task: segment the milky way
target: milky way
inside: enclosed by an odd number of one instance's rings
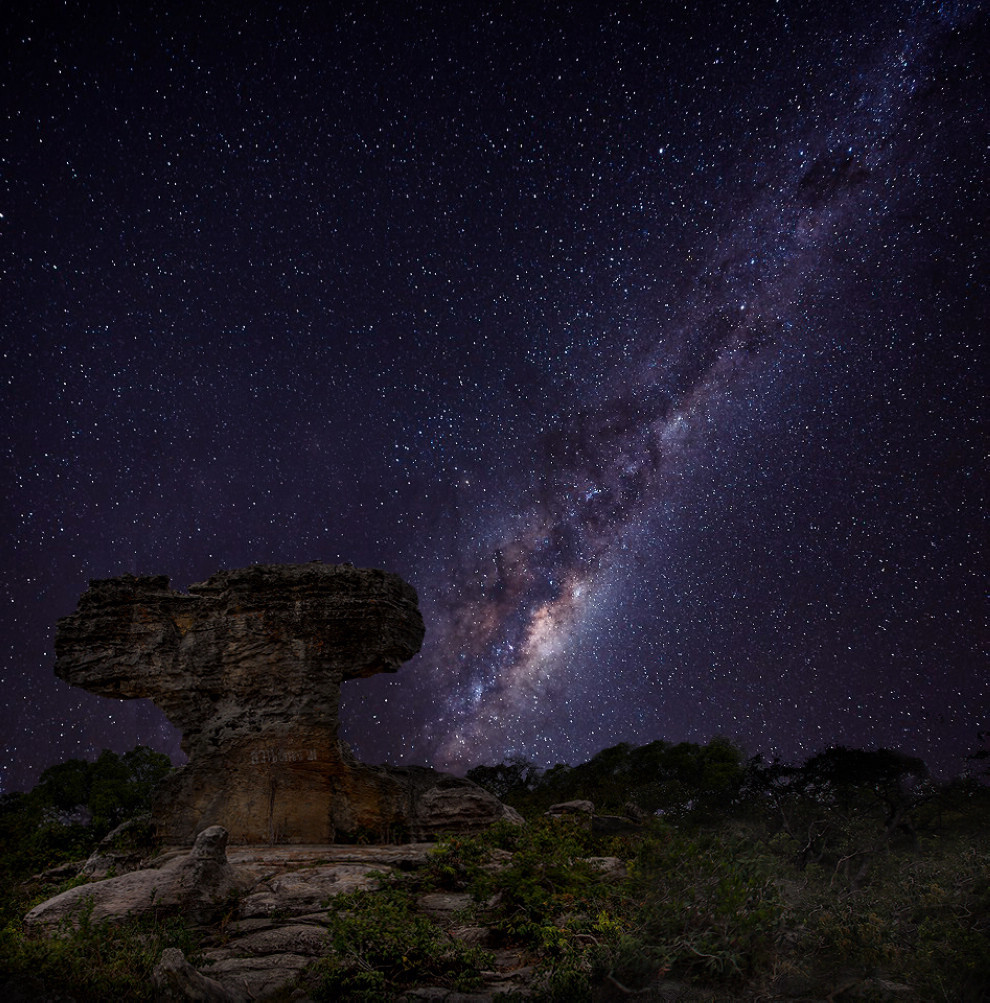
[[[150,704],[111,702],[71,691],[51,674],[53,628],[94,576],[165,572],[179,588],[228,566],[317,559],[389,568],[417,587],[428,630],[423,652],[397,675],[344,686],[343,733],[363,758],[463,768],[520,754],[542,765],[578,761],[617,741],[695,740],[723,733],[752,753],[796,759],[832,744],[899,747],[955,772],[987,729],[988,685],[979,644],[983,462],[979,380],[986,363],[986,5],[915,3],[864,10],[851,3],[811,13],[798,3],[684,7],[631,4],[567,15],[529,5],[324,6],[269,15],[26,9],[6,25],[7,133],[0,151],[6,515],[2,547],[4,788],[28,785],[49,762],[142,742],[178,755],[176,732]]]
[[[805,306],[819,284],[830,282],[834,298],[851,288],[848,251],[893,215],[917,213],[915,194],[891,193],[893,177],[916,169],[920,152],[911,141],[911,119],[919,115],[918,92],[943,40],[945,21],[878,48],[857,74],[858,87],[851,91],[838,76],[831,91],[795,120],[754,182],[761,194],[722,220],[719,236],[695,270],[693,284],[654,344],[610,382],[623,388],[567,416],[566,428],[543,436],[534,464],[536,500],[522,499],[496,546],[438,587],[452,597],[439,624],[438,665],[431,683],[452,694],[442,715],[443,728],[430,721],[417,745],[441,765],[465,766],[515,753],[542,758],[551,747],[568,748],[567,726],[576,727],[566,692],[585,668],[574,669],[573,636],[594,631],[615,607],[616,580],[622,581],[625,552],[635,545],[643,522],[674,490],[714,401],[743,394],[789,367],[801,367],[819,336]],[[806,120],[831,123],[827,132],[803,127]]]

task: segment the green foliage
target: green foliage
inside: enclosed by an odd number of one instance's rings
[[[331,951],[317,966],[319,985],[314,998],[324,1000],[379,1000],[393,997],[403,990],[425,980],[463,991],[478,987],[481,969],[492,967],[492,955],[478,948],[465,946],[452,938],[433,922],[415,910],[412,892],[400,882],[391,882],[376,891],[359,891],[334,897],[328,904],[328,926]]]
[[[872,977],[910,985],[921,998],[972,1000],[990,998],[990,912],[985,841],[990,825],[990,788],[971,778],[935,785],[920,760],[889,750],[830,749],[798,767],[748,761],[729,743],[718,739],[707,746],[656,742],[644,747],[613,746],[577,768],[560,765],[539,775],[511,763],[511,772],[474,772],[477,779],[522,777],[526,783],[514,785],[516,804],[534,817],[529,830],[496,827],[480,838],[443,843],[431,867],[436,884],[470,889],[478,900],[480,918],[511,944],[533,951],[547,998],[583,998],[597,985],[619,984],[632,992],[664,976],[731,992],[774,992],[774,978],[803,972],[811,994],[833,992],[835,972],[857,971],[867,997]],[[549,821],[536,814],[552,802],[588,798],[601,811],[619,811],[629,801],[656,817],[638,836],[604,850],[580,824]],[[628,860],[629,878],[610,885],[588,871],[580,858],[609,852]],[[498,861],[499,849],[513,852],[511,861]]]
[[[124,821],[148,810],[154,790],[172,769],[168,757],[141,746],[120,756],[105,749],[95,762],[72,760],[46,769],[32,792],[8,794],[0,798],[0,834],[5,850],[0,866],[0,882],[6,883],[66,861],[86,857],[104,836]]]
[[[440,842],[421,877],[425,887],[439,887],[468,891],[476,902],[475,915],[503,944],[527,950],[537,963],[540,998],[577,1000],[589,993],[589,948],[596,941],[593,932],[604,901],[605,888],[599,872],[585,859],[615,845],[593,837],[588,828],[576,820],[540,818],[526,828],[503,822],[476,836],[450,838]]]
[[[493,850],[509,850],[515,843],[517,826],[500,820],[486,832],[476,837],[452,836],[442,838],[430,855],[421,879],[426,889],[464,890],[476,880],[490,860]]]
[[[576,1001],[653,991],[664,978],[701,988],[716,998],[825,998],[848,984],[860,998],[881,998],[886,982],[908,985],[915,998],[966,1002],[990,997],[990,787],[971,777],[936,786],[919,761],[887,751],[830,750],[798,768],[748,761],[727,741],[707,744],[613,746],[579,767],[560,766],[541,774],[520,760],[471,774],[502,788],[534,817],[525,828],[502,822],[476,836],[441,839],[424,869],[381,878],[382,890],[337,896],[329,903],[328,956],[314,966],[320,999],[379,1000],[430,984],[470,992],[495,962],[491,954],[457,941],[416,908],[421,894],[440,889],[469,893],[472,903],[462,920],[488,928],[495,943],[514,952],[535,971],[534,991],[539,999]],[[47,772],[34,792],[0,798],[3,897],[0,901],[0,969],[30,996],[69,991],[74,999],[147,998],[149,973],[165,945],[195,952],[194,936],[178,923],[131,923],[119,928],[83,923],[49,941],[26,938],[19,921],[33,902],[56,894],[69,871],[53,872],[29,894],[22,876],[92,849],[97,834],[147,804],[153,784],[167,767],[144,749],[120,758],[106,752],[96,763],[69,763]],[[623,838],[598,836],[586,817],[546,818],[538,807],[581,797],[594,801],[600,812],[621,811],[629,800],[653,817]],[[618,857],[625,865],[607,875],[588,860],[593,857]]]
[[[481,867],[471,877],[467,888],[478,902],[496,899],[498,904],[487,921],[507,938],[550,953],[566,953],[570,946],[575,920],[580,927],[598,900],[598,873],[585,859],[594,852],[592,836],[577,821],[568,819],[541,819],[525,828],[513,827],[511,832],[495,833],[495,841],[504,841],[504,835],[512,838],[512,845],[505,846],[513,855],[500,866]]]
[[[767,856],[726,835],[686,836],[659,822],[645,838],[602,840],[577,819],[541,818],[524,828],[501,824],[476,837],[446,840],[435,851],[426,878],[447,887],[460,887],[473,894],[481,921],[494,930],[505,944],[524,948],[537,958],[542,998],[583,998],[596,984],[613,978],[634,987],[647,984],[662,971],[686,977],[701,974],[711,982],[737,982],[770,955],[782,911]],[[616,855],[630,860],[626,879],[608,878],[587,858]]]
[[[681,977],[703,976],[709,981],[736,982],[754,972],[773,955],[775,937],[784,912],[775,880],[778,871],[770,857],[739,837],[725,831],[688,835],[664,825],[642,842],[632,863],[624,910],[631,932],[612,964],[631,981],[642,973],[626,970],[630,956],[650,957],[662,971]]]
[[[73,760],[51,767],[43,773],[37,786],[29,793],[13,793],[0,797],[0,845],[4,846],[0,860],[0,925],[14,918],[21,903],[15,887],[28,877],[67,862],[84,860],[116,825],[148,810],[154,789],[172,768],[166,756],[143,747],[138,747],[122,756],[105,750],[95,762]]]
[[[158,920],[147,918],[120,925],[92,924],[85,913],[77,928],[67,925],[54,936],[46,939],[31,938],[24,933],[19,920],[8,921],[0,931],[0,969],[20,992],[30,998],[66,998],[103,1003],[108,999],[151,1000],[155,997],[149,981],[152,971],[165,947],[178,947],[194,961],[200,943],[191,928],[180,919]]]
[[[923,761],[889,750],[852,750],[837,746],[811,758],[801,768],[753,761],[748,765],[743,799],[744,813],[760,821],[779,849],[788,847],[797,866],[820,865],[853,889],[863,883],[877,856],[893,846],[916,846],[918,830],[930,812],[925,807],[942,796],[942,789],[928,778]]]
[[[838,893],[829,875],[816,868],[807,875],[807,891],[791,922],[803,932],[797,945],[798,953],[817,969],[848,968],[865,972],[881,971],[897,981],[911,985],[921,998],[936,1000],[982,1000],[990,997],[990,838],[986,830],[977,838],[956,834],[928,837],[917,852],[887,853],[877,864],[867,886],[852,893]]]

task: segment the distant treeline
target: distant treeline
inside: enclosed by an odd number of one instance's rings
[[[494,766],[480,765],[468,771],[468,777],[529,817],[544,811],[552,804],[574,800],[590,800],[598,813],[661,818],[682,824],[709,825],[731,820],[760,819],[761,826],[787,834],[793,840],[800,863],[833,860],[849,848],[849,835],[853,828],[875,831],[874,849],[894,839],[914,840],[917,828],[930,829],[941,824],[948,811],[955,818],[972,810],[985,811],[990,801],[990,789],[981,777],[965,776],[946,782],[935,782],[921,759],[888,749],[867,750],[833,747],[795,766],[748,757],[729,740],[718,736],[707,744],[654,742],[638,747],[623,743],[603,750],[586,763],[541,770],[523,758],[515,758]],[[857,869],[865,869],[872,854],[859,847]]]

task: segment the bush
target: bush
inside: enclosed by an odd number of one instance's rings
[[[68,997],[83,1002],[105,1003],[107,999],[150,1000],[154,998],[150,982],[151,974],[163,950],[168,947],[178,947],[195,962],[198,940],[191,928],[181,919],[158,920],[149,917],[115,926],[107,923],[92,925],[85,914],[77,927],[66,926],[51,938],[37,939],[26,935],[19,920],[8,922],[0,931],[0,972],[6,974],[8,991],[15,990],[27,998]]]
[[[984,832],[982,838],[932,837],[925,841],[919,853],[890,853],[877,863],[869,885],[852,893],[839,893],[827,872],[812,871],[806,896],[793,917],[793,924],[804,931],[796,947],[810,969],[849,968],[862,972],[880,971],[895,980],[909,984],[924,999],[961,1001],[990,999],[990,841]]]
[[[154,790],[173,768],[165,755],[140,746],[121,756],[105,749],[94,763],[73,759],[47,769],[32,792],[10,794],[0,797],[0,835],[5,849],[0,865],[0,885],[7,885],[63,862],[86,858],[106,834],[126,820],[148,811]]]
[[[577,819],[539,818],[526,828],[498,825],[480,836],[443,841],[433,856],[427,878],[441,886],[467,889],[476,900],[478,917],[507,944],[529,951],[537,964],[540,991],[545,998],[582,998],[598,983],[618,981],[633,988],[647,985],[661,974],[703,978],[711,983],[738,984],[770,957],[783,911],[773,877],[773,859],[725,833],[689,836],[658,822],[645,838],[619,840],[594,837]],[[625,880],[607,879],[587,858],[613,855],[627,858],[629,873]],[[511,851],[511,857],[499,858],[498,850]]]
[[[322,1000],[379,1000],[393,997],[404,989],[425,981],[463,991],[475,988],[480,982],[480,970],[492,967],[492,955],[478,948],[466,946],[452,938],[428,918],[416,912],[411,890],[399,882],[383,878],[384,886],[376,891],[362,890],[334,897],[328,904],[328,925],[331,954],[317,964],[318,987],[314,998]]]
[[[687,835],[663,825],[643,841],[630,867],[630,876],[622,890],[623,935],[598,960],[599,969],[609,965],[609,974],[627,984],[640,985],[659,975],[702,980],[715,984],[739,984],[770,960],[775,951],[775,940],[783,915],[773,861],[739,838],[725,833]]]

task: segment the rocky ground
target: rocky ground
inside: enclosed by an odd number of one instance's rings
[[[118,871],[132,864],[106,855],[93,858],[86,867],[94,881],[71,889],[34,908],[25,919],[28,929],[43,935],[87,912],[91,922],[120,920],[157,909],[177,911],[203,926],[207,944],[193,968],[178,949],[165,950],[153,977],[161,999],[239,1001],[271,998],[306,998],[306,989],[296,989],[305,970],[327,950],[325,902],[340,893],[378,887],[378,875],[422,867],[435,843],[374,846],[227,846],[226,832],[215,826],[201,834],[193,848],[168,851],[124,874]],[[503,950],[493,952],[496,962],[479,993],[461,994],[437,987],[423,987],[410,992],[410,999],[485,1000],[507,995],[527,996],[531,970],[518,952]],[[420,896],[419,909],[454,937],[468,944],[486,944],[489,931],[466,922],[462,915],[471,902],[465,893],[431,893]]]
[[[637,819],[598,815],[589,801],[559,803],[524,829],[526,839],[507,839],[514,852],[490,844],[476,857],[478,843],[470,839],[381,845],[228,845],[228,832],[217,825],[202,832],[192,847],[170,848],[148,856],[136,840],[126,852],[127,830],[110,835],[82,869],[88,880],[34,907],[23,920],[29,940],[63,934],[68,927],[122,922],[138,916],[184,917],[195,930],[188,958],[178,948],[159,946],[145,955],[154,999],[225,1001],[334,999],[335,986],[363,986],[362,982],[338,981],[341,969],[357,977],[393,966],[387,981],[379,981],[382,999],[468,1001],[548,998],[548,957],[559,957],[542,933],[571,937],[571,948],[609,935],[609,912],[594,913],[599,905],[582,905],[594,922],[578,923],[566,874],[583,871],[587,888],[600,889],[596,902],[609,911],[612,892],[645,896],[657,905],[672,901],[676,910],[712,908],[708,898],[687,895],[682,879],[708,889],[737,873],[739,841],[702,848],[665,830],[676,851],[649,872],[649,855],[628,866],[620,858],[586,856],[595,842],[572,843],[563,856],[554,849],[580,833],[638,831]],[[731,960],[747,949],[732,938],[745,935],[747,916],[781,898],[780,909],[761,922],[760,951],[774,947],[763,968],[743,980],[713,979],[682,964],[678,972],[690,985],[672,979],[671,966],[661,964],[644,975],[639,962],[599,973],[590,998],[599,1001],[635,998],[686,1003],[777,999],[803,1003],[864,999],[900,1003],[936,998],[982,1001],[979,991],[937,996],[919,988],[940,983],[894,958],[888,969],[856,961],[852,940],[839,952],[822,949],[822,917],[829,918],[828,905],[797,872],[772,878],[762,899],[759,881],[729,911],[713,912],[704,931],[717,928]],[[543,907],[518,896],[520,860],[529,862],[554,884],[551,926],[534,938],[520,927],[506,937],[505,919],[521,916],[529,924]],[[442,959],[476,947],[469,970],[485,969],[470,993],[454,991],[453,968],[421,966],[416,950],[425,926]],[[882,919],[873,911],[893,908],[872,892],[858,921],[845,900],[837,917],[849,931],[872,931]],[[15,982],[0,982],[0,996],[8,1003],[47,998],[32,993],[29,969]],[[43,884],[72,877],[79,865],[40,876]],[[354,923],[363,930],[362,940],[338,939],[342,921],[349,930]],[[640,988],[630,989],[617,980],[629,969]],[[642,844],[659,853],[668,845],[651,836]],[[394,925],[387,910],[400,904],[401,921]],[[694,940],[683,949],[697,955],[698,946],[715,942]],[[336,896],[367,891],[375,894],[339,901]],[[958,939],[964,929],[945,925],[946,934]],[[471,884],[457,868],[475,867]],[[556,985],[552,999],[571,998]],[[480,909],[466,887],[488,903]],[[959,980],[959,986],[978,985],[979,979]],[[970,953],[962,952],[959,963],[970,965]]]

